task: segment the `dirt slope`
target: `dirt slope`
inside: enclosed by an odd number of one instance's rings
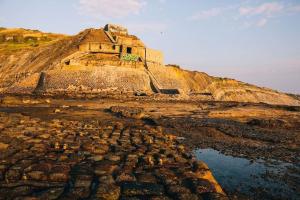
[[[77,51],[77,47],[82,39],[86,32],[82,32],[75,36],[66,36],[55,34],[45,34],[52,39],[47,41],[37,42],[33,45],[29,42],[4,42],[0,43],[0,88],[9,86],[18,81],[34,73],[38,73],[46,70],[53,69],[55,65],[59,64],[62,59],[73,53]],[[9,31],[7,30],[0,31],[0,36],[7,32],[14,35],[16,34],[20,34],[20,29],[14,29]],[[21,34],[30,34],[33,32],[22,29]]]

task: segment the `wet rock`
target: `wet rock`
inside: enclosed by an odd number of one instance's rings
[[[38,195],[38,199],[45,199],[54,200],[59,198],[59,196],[61,196],[63,194],[64,190],[64,188],[49,188],[51,189],[47,189],[40,193],[42,194]]]
[[[121,172],[121,174],[117,176],[116,181],[117,183],[124,182],[132,182],[136,181],[136,179],[134,175],[132,174],[123,172],[122,174]]]
[[[138,160],[138,155],[134,154],[131,154],[127,155],[127,161],[129,162],[134,161],[132,162],[137,162]]]
[[[10,145],[0,153],[0,180],[9,191],[19,187],[26,192],[18,194],[14,193],[11,197],[25,198],[52,199],[58,198],[63,199],[152,199],[196,199],[206,192],[216,192],[210,189],[210,184],[198,178],[206,177],[206,164],[189,159],[191,155],[187,153],[184,147],[171,135],[165,137],[164,133],[158,131],[150,125],[144,126],[144,121],[128,120],[129,124],[86,119],[81,121],[65,119],[46,121],[34,119],[28,117],[22,121],[22,127],[16,127],[15,122],[6,125],[5,131],[12,137],[0,137],[0,142]],[[22,138],[13,137],[14,133],[18,134],[19,130],[26,129]],[[18,123],[23,116],[18,116],[18,119],[11,120]],[[29,185],[30,189],[21,188],[24,184]],[[189,185],[183,181],[190,179]],[[126,116],[136,117],[127,113]],[[0,124],[1,122],[1,111],[0,113]],[[134,125],[130,124],[134,121]]]
[[[67,182],[68,178],[68,174],[63,173],[59,173],[60,172],[56,173],[51,173],[49,176],[50,181],[59,182]]]
[[[216,190],[213,184],[207,180],[205,179],[195,179],[197,180],[192,180],[192,183],[193,187],[198,194],[209,193],[209,192],[213,193],[211,192],[216,192]]]
[[[144,111],[142,108],[130,107],[114,106],[113,105],[110,109],[111,112],[117,114],[118,116],[127,117],[131,118],[140,119],[145,116]]]
[[[149,198],[151,200],[169,200],[173,199],[168,197],[168,196],[153,196],[149,197],[146,198]]]
[[[181,200],[202,200],[202,198],[197,196],[196,194],[188,193],[180,193],[182,194],[177,194],[176,197],[176,199]]]
[[[135,162],[126,162],[123,167],[123,170],[128,172],[129,171],[133,171],[134,169],[137,165],[137,163]]]
[[[58,159],[58,161],[66,161],[70,158],[66,155],[60,155]]]
[[[89,188],[83,187],[75,187],[77,188],[72,188],[70,192],[68,194],[66,199],[85,199],[89,197],[90,196],[90,192],[91,192]]]
[[[27,174],[27,179],[32,180],[38,180],[43,181],[47,180],[47,177],[45,173],[41,171],[32,171],[28,173]]]
[[[7,149],[9,145],[4,143],[0,142],[0,151],[6,150]]]
[[[21,104],[22,102],[22,100],[20,98],[11,96],[6,96],[2,98],[1,101],[2,104]]]
[[[184,152],[185,148],[183,145],[178,145],[177,148],[179,152]]]
[[[118,200],[120,196],[121,190],[119,186],[112,184],[100,184],[97,189],[96,192],[95,197],[100,199],[111,200]]]
[[[103,160],[104,156],[100,155],[94,155],[96,156],[92,156],[91,159],[97,162],[98,161],[99,161]]]
[[[108,175],[113,173],[118,167],[118,166],[111,163],[112,162],[107,162],[101,161],[96,165],[94,170],[95,174],[99,176],[104,175]]]
[[[253,126],[259,126],[269,128],[273,128],[278,127],[283,128],[287,126],[289,126],[288,123],[282,120],[278,119],[253,119],[249,121],[248,120],[247,124]]]
[[[155,174],[164,184],[169,185],[174,185],[178,184],[179,181],[177,176],[174,173],[174,172],[166,168],[162,168],[157,170],[156,169]]]
[[[30,139],[25,142],[32,143],[38,144],[42,142],[42,140],[37,138],[33,138],[35,139]]]
[[[142,174],[138,175],[138,180],[139,182],[150,183],[157,183],[157,181],[155,177],[156,176],[154,176],[150,173],[140,173]]]
[[[206,193],[202,195],[203,199],[204,200],[229,200],[229,198],[223,194],[217,193]]]
[[[203,170],[209,170],[208,166],[207,165],[207,164],[202,161],[197,161],[193,162],[193,167],[194,171]]]
[[[40,199],[32,195],[27,195],[29,196],[19,196],[14,198],[14,200],[38,200]]]
[[[10,196],[12,197],[17,196],[21,196],[28,195],[33,192],[33,188],[30,186],[18,186],[20,187],[16,187],[11,191]]]
[[[4,180],[5,176],[5,174],[6,166],[4,165],[0,165],[0,181]]]
[[[63,150],[67,150],[68,148],[68,144],[63,144]]]
[[[120,156],[114,155],[107,155],[106,158],[108,160],[116,162],[120,160],[121,159]]]
[[[46,172],[50,171],[50,170],[52,167],[53,166],[49,163],[41,163],[37,164],[34,164],[25,169],[25,172],[34,171],[41,171]]]
[[[97,147],[91,152],[98,155],[103,155],[107,153],[108,149],[108,146],[105,146],[101,145],[101,147],[97,148]]]
[[[62,111],[60,109],[56,109],[52,112],[56,113],[60,113]]]
[[[146,183],[132,182],[122,183],[122,190],[124,195],[127,196],[152,195],[163,195],[164,193],[164,189],[162,185],[160,185],[152,183]]]
[[[178,155],[179,156],[175,156],[174,158],[177,163],[184,163],[188,162],[188,160]]]
[[[5,175],[5,179],[9,181],[15,181],[20,180],[22,176],[21,169],[17,167],[17,168],[12,167],[12,168],[7,171]]]
[[[149,156],[144,157],[143,160],[145,163],[146,164],[150,166],[153,166],[154,165],[154,161],[153,157],[149,155]]]
[[[184,187],[177,185],[172,185],[167,188],[168,193],[172,195],[183,194],[190,193],[190,190],[185,187]]]
[[[104,184],[115,184],[115,180],[114,180],[113,176],[109,175],[105,175],[98,178],[99,183]]]
[[[11,196],[11,192],[13,190],[9,188],[1,188],[0,186],[0,192],[1,196],[0,194],[0,199],[3,200],[7,199],[10,194]]]
[[[81,187],[88,188],[90,187],[92,183],[93,177],[89,175],[78,175],[76,178],[74,185],[74,187]]]

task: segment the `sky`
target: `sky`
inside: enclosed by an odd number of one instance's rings
[[[108,23],[120,24],[127,27],[130,33],[136,35],[143,40],[148,47],[164,51],[165,64],[177,64],[186,69],[205,72],[211,75],[232,78],[260,86],[271,88],[279,91],[300,94],[300,0],[158,0],[0,0],[0,27],[19,27],[57,33],[76,34],[84,29],[102,27]]]

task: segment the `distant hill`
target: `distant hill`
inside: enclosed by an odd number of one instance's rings
[[[157,93],[164,95],[170,94],[184,99],[253,102],[261,102],[273,104],[300,105],[299,96],[281,93],[274,90],[259,87],[231,79],[208,76],[206,73],[186,70],[177,65],[162,65],[155,55],[160,56],[157,52],[151,50],[151,60],[158,63],[148,63],[144,58],[137,55],[133,52],[136,48],[138,53],[143,54],[143,49],[148,49],[138,37],[115,31],[108,31],[104,29],[87,29],[76,35],[70,36],[61,34],[45,33],[37,30],[0,28],[0,93],[30,93],[38,89],[42,92],[95,92],[145,93],[150,96]],[[90,49],[93,45],[97,50]],[[123,53],[126,46],[127,52]]]
[[[18,28],[8,29],[4,28],[0,28],[0,52],[3,53],[9,53],[23,49],[28,49],[30,48],[39,46],[49,44],[49,43],[65,37],[66,36],[61,34],[45,33],[41,32],[37,30],[33,30]]]

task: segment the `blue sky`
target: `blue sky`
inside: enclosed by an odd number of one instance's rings
[[[7,27],[20,27],[67,34],[75,34],[86,28],[94,27],[101,27],[107,23],[116,23],[129,27],[129,32],[138,36],[150,47],[164,51],[166,63],[178,64],[187,69],[206,72],[211,75],[233,78],[250,83],[275,89],[286,92],[300,93],[300,0],[184,0],[57,0],[0,0],[0,26]]]

